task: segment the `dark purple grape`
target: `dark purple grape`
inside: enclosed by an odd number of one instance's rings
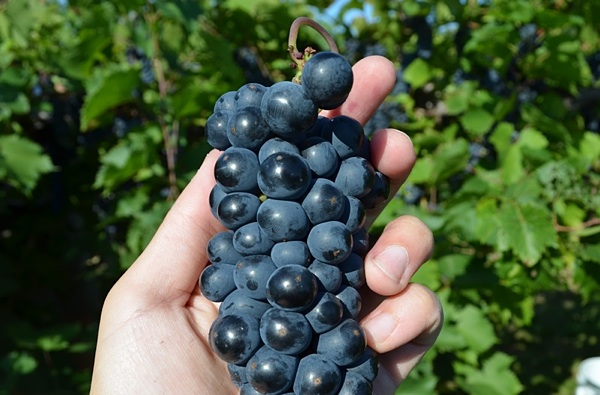
[[[234,112],[230,111],[219,111],[213,113],[207,120],[205,128],[206,139],[210,146],[219,150],[224,150],[230,147],[231,145],[230,141],[227,136],[228,126],[227,128],[228,123]]]
[[[339,269],[341,270],[343,283],[355,288],[360,288],[365,282],[365,274],[364,261],[362,257],[358,255],[353,253],[345,260],[338,265]]]
[[[246,366],[246,374],[249,384],[261,394],[279,394],[286,391],[291,388],[298,364],[298,358],[294,356],[280,353],[266,346],[262,346],[252,357],[248,362]]]
[[[375,171],[370,162],[363,158],[359,157],[351,157],[342,161],[335,179],[336,185],[347,195],[357,197],[361,197],[367,195],[370,191],[375,179]]]
[[[240,227],[256,220],[256,215],[258,210],[261,205],[260,199],[255,195],[245,192],[234,192],[226,195],[219,204],[217,212],[218,218],[222,225],[229,229],[235,230]]]
[[[317,295],[318,289],[317,279],[307,268],[297,265],[287,265],[276,269],[268,280],[266,288],[266,295],[268,300],[273,306],[290,311],[301,311],[312,304]]]
[[[215,218],[218,218],[217,209],[218,209],[218,205],[223,197],[226,196],[227,193],[223,190],[219,184],[215,184],[211,190],[209,197],[209,204],[211,208],[211,212]]]
[[[361,228],[352,235],[353,245],[352,252],[362,257],[366,255],[369,249],[370,244],[368,232],[365,227]]]
[[[270,198],[279,199],[295,199],[300,197],[307,191],[310,186],[311,180],[311,174],[307,162],[299,155],[285,152],[281,152],[267,157],[260,165],[260,169],[258,175],[258,186],[263,193]]]
[[[336,395],[342,383],[342,373],[337,365],[329,359],[317,354],[309,354],[300,360],[293,386],[294,393],[299,394],[307,394]]]
[[[371,209],[377,208],[383,205],[389,196],[390,192],[390,183],[389,178],[377,171],[375,173],[375,179],[368,194],[360,198],[364,205],[366,209],[370,210]]]
[[[287,311],[273,307],[262,316],[260,323],[260,336],[265,345],[280,353],[291,355],[297,355],[307,349],[311,342],[312,338],[312,328],[302,313]]]
[[[240,87],[235,93],[234,97],[234,101],[236,109],[240,109],[249,106],[255,106],[260,107],[263,96],[267,89],[266,87],[260,84],[256,83],[249,83]]]
[[[320,290],[325,291],[334,292],[338,289],[342,282],[342,272],[338,267],[318,260],[314,260],[308,267],[309,271],[313,273],[317,279],[319,286]]]
[[[260,148],[258,155],[259,163],[261,163],[268,157],[274,154],[285,152],[295,154],[300,154],[299,148],[295,145],[286,140],[282,139],[278,137],[274,137],[266,141]]]
[[[342,160],[359,154],[365,137],[362,125],[355,119],[344,115],[340,115],[331,119],[329,123],[324,126],[323,132],[325,136],[331,135],[330,141],[338,155]]]
[[[362,299],[358,290],[350,286],[342,285],[338,291],[336,296],[342,303],[344,310],[344,316],[350,318],[356,318],[360,312],[362,305]]]
[[[304,266],[308,266],[312,259],[308,247],[304,241],[296,241],[280,242],[274,245],[271,251],[271,258],[277,267],[294,264]]]
[[[302,86],[289,81],[284,81],[276,83],[268,88],[261,101],[261,109],[263,117],[273,132],[279,136],[286,139],[293,138],[304,135],[313,126],[317,119],[318,113],[318,108],[314,103],[306,94]]]
[[[367,346],[362,356],[356,361],[352,364],[346,367],[347,372],[351,372],[362,376],[371,382],[374,381],[378,374],[379,368],[378,356],[376,352],[372,349]]]
[[[302,207],[306,213],[312,224],[316,224],[339,219],[344,211],[345,205],[345,196],[333,182],[324,178],[318,178],[313,185],[302,202]]]
[[[345,375],[344,380],[340,389],[337,395],[355,395],[359,394],[364,395],[371,395],[373,392],[372,384],[365,378],[357,374],[348,371]]]
[[[230,116],[227,126],[227,137],[232,146],[246,148],[256,152],[259,150],[263,143],[271,137],[271,132],[268,126],[263,120],[259,106],[248,106],[238,110]]]
[[[217,182],[225,192],[252,192],[256,190],[257,186],[257,181],[256,176],[259,170],[259,166],[258,159],[255,153],[245,148],[237,147],[230,147],[223,152],[217,160],[215,164],[214,174]]]
[[[242,259],[242,255],[233,247],[233,239],[234,231],[224,231],[216,234],[210,239],[207,245],[207,252],[208,260],[212,263],[223,263],[231,265],[235,265],[238,261]]]
[[[357,232],[365,224],[366,218],[366,210],[363,204],[360,199],[350,196],[345,196],[345,201],[344,210],[339,220],[341,222],[345,224],[347,229],[353,234]]]
[[[209,341],[212,349],[218,357],[226,362],[236,364],[241,364],[247,361],[261,345],[259,333],[259,320],[248,315],[231,314],[218,316],[216,320],[213,322],[209,331]]]
[[[314,226],[309,233],[307,240],[307,244],[312,255],[316,259],[332,264],[336,264],[346,259],[352,251],[353,238],[351,234],[348,230],[345,225],[337,221],[328,221]]]
[[[251,255],[243,258],[235,267],[233,274],[233,278],[237,288],[251,298],[264,301],[267,297],[267,282],[276,268],[269,256],[265,255]]]
[[[235,99],[236,91],[228,91],[220,96],[215,103],[213,111],[215,113],[221,111],[230,111],[232,112],[236,110]]]
[[[339,366],[347,366],[357,361],[364,353],[366,346],[366,338],[363,330],[359,323],[353,319],[346,319],[333,329],[320,335],[317,347],[317,352],[335,363]]]
[[[305,238],[310,228],[310,223],[303,208],[299,203],[291,201],[274,199],[268,199],[260,205],[256,217],[258,224],[264,232],[272,241],[277,242],[295,240],[301,240]]]
[[[319,177],[330,177],[337,171],[339,164],[339,159],[334,147],[330,142],[320,137],[312,137],[302,143],[302,149],[301,154],[305,159],[310,169]]]
[[[351,65],[342,55],[328,51],[323,51],[313,55],[305,65],[302,74],[302,84],[311,99],[322,109],[333,109],[339,107],[347,98],[352,87],[353,81],[353,74]]]
[[[319,295],[315,303],[305,314],[307,320],[315,332],[315,333],[320,334],[328,331],[332,329],[340,323],[343,317],[343,305],[339,299],[334,295],[328,292]]]
[[[235,269],[235,266],[224,263],[215,263],[205,267],[201,274],[199,281],[200,290],[203,296],[207,299],[214,302],[222,302],[232,291],[236,289],[236,285],[233,279],[233,273]]]
[[[219,306],[219,315],[234,314],[249,315],[255,318],[260,319],[265,312],[272,307],[269,303],[250,298],[245,292],[236,289],[227,296]]]
[[[239,365],[228,363],[227,365],[230,378],[234,384],[240,389],[244,384],[249,383],[246,374],[246,365]]]
[[[266,235],[257,222],[251,222],[251,223],[244,225],[235,231],[233,238],[233,243],[234,247],[240,254],[245,255],[268,254],[274,244],[272,240]]]

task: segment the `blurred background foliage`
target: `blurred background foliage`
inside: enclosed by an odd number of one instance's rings
[[[398,66],[395,90],[366,127],[368,132],[391,125],[411,135],[419,157],[412,175],[372,229],[375,238],[388,221],[401,214],[415,214],[430,226],[438,240],[433,258],[414,278],[435,290],[445,306],[445,325],[437,343],[397,392],[401,394],[573,394],[574,374],[581,360],[600,353],[600,3],[590,0],[346,0],[332,1],[236,0],[220,1],[198,0],[0,0],[0,372],[0,394],[75,394],[88,392],[100,310],[106,292],[144,247],[175,198],[199,166],[208,150],[202,128],[218,96],[249,81],[267,84],[292,77],[286,50],[288,27],[296,16],[312,16],[328,28],[351,63],[373,54],[386,56]],[[314,32],[301,30],[300,44],[324,48],[324,42]]]

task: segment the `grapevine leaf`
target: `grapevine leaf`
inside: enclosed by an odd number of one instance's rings
[[[83,131],[88,130],[93,126],[94,120],[110,109],[121,104],[135,100],[134,99],[133,91],[139,82],[139,72],[134,69],[127,69],[123,70],[111,70],[92,86],[88,87],[87,95],[81,111],[81,127]]]
[[[538,262],[546,248],[557,246],[557,235],[548,211],[542,206],[529,203],[519,205],[513,201],[506,201],[500,206],[498,237],[498,246],[501,251],[511,250],[529,266],[533,265]]]
[[[414,88],[418,88],[423,86],[427,82],[431,79],[432,73],[430,67],[424,60],[420,59],[415,59],[404,71],[404,79]]]
[[[0,136],[0,172],[3,178],[8,178],[8,182],[17,187],[26,194],[30,194],[33,189],[36,185],[41,175],[53,171],[55,168],[49,156],[43,153],[42,147],[34,142],[18,135],[14,134],[6,136]],[[3,167],[7,170],[5,174],[1,170]]]
[[[489,112],[482,108],[474,108],[469,110],[460,117],[460,121],[463,127],[470,133],[477,136],[485,134],[492,126],[495,120],[493,115],[489,113]]]
[[[487,350],[496,343],[498,339],[491,324],[484,315],[483,311],[474,306],[470,305],[462,309],[455,318],[456,322],[455,328],[464,338],[471,349],[476,352],[482,352]]]
[[[466,378],[462,386],[469,394],[504,395],[515,395],[520,393],[524,389],[518,378],[509,368],[513,362],[513,358],[503,353],[497,352],[483,363],[482,369],[477,369],[471,366],[464,366]]]

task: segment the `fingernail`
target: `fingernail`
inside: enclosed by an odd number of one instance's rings
[[[390,314],[383,312],[363,324],[364,329],[369,333],[372,338],[376,343],[380,343],[385,341],[396,327],[396,323]]]
[[[393,281],[399,283],[407,267],[409,258],[407,251],[403,246],[393,245],[388,247],[387,247],[373,259],[373,263],[389,278]]]

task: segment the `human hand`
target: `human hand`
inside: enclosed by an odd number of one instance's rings
[[[102,310],[91,389],[92,394],[176,393],[181,394],[236,394],[240,391],[230,381],[226,364],[211,351],[208,340],[209,330],[218,313],[218,305],[201,296],[197,281],[207,262],[206,245],[214,234],[224,229],[211,213],[207,198],[214,184],[213,167],[220,152],[213,150],[175,203],[146,249],[109,292]],[[425,287],[410,282],[410,278],[429,257],[433,248],[432,234],[424,224],[414,217],[402,216],[390,222],[365,259],[365,269],[368,288],[364,286],[362,323],[370,346],[380,354],[380,372],[374,383],[374,393],[378,395],[392,394],[436,339],[442,324],[442,310],[437,297]],[[353,67],[355,79],[352,92],[340,109],[321,113],[326,116],[345,114],[365,123],[392,89],[395,79],[394,67],[388,60],[374,55],[359,62]],[[408,136],[396,130],[385,129],[377,132],[371,139],[371,161],[376,168],[391,179],[391,197],[408,176],[415,161],[414,149]],[[369,212],[368,227],[382,208]]]

